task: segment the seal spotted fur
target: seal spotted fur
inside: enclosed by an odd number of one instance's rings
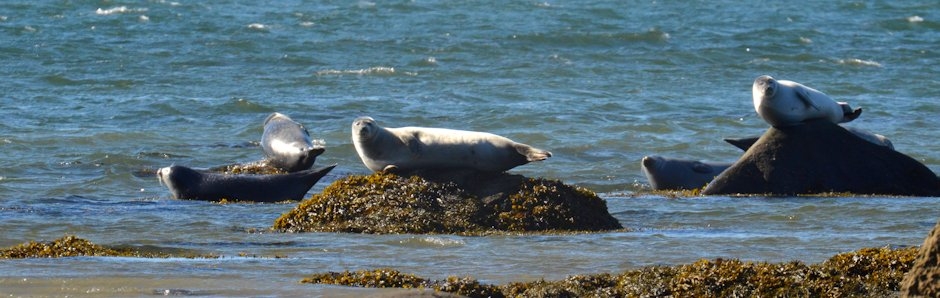
[[[524,144],[515,142],[507,138],[490,133],[438,128],[414,127],[386,128],[378,125],[372,117],[359,117],[352,122],[352,140],[359,156],[367,168],[373,171],[408,171],[434,169],[470,169],[486,172],[502,172],[530,162],[545,160],[553,155],[549,152]]]

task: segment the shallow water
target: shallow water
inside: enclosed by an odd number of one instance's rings
[[[646,265],[687,263],[702,258],[730,257],[756,261],[821,261],[833,254],[865,247],[918,245],[937,219],[938,200],[931,198],[740,198],[714,197],[679,199],[628,195],[645,188],[638,160],[650,154],[715,161],[733,161],[741,153],[720,139],[760,135],[768,126],[754,114],[749,85],[761,73],[801,82],[866,110],[852,125],[888,136],[898,150],[940,171],[940,145],[937,141],[940,59],[940,7],[930,1],[881,1],[740,4],[736,1],[661,2],[643,1],[498,2],[402,1],[389,2],[215,1],[208,3],[113,1],[89,3],[37,1],[0,4],[0,91],[0,246],[55,239],[69,233],[105,245],[150,245],[224,255],[211,260],[103,258],[12,260],[0,262],[0,293],[41,295],[90,294],[161,294],[272,296],[297,294],[358,295],[369,291],[297,284],[306,275],[318,272],[390,267],[433,278],[468,275],[495,283],[542,278],[557,279],[569,274],[621,271]],[[220,204],[174,200],[148,171],[172,164],[205,167],[259,160],[261,121],[276,110],[306,125],[327,147],[317,164],[340,164],[311,193],[346,175],[367,173],[350,143],[349,125],[356,116],[370,115],[386,126],[427,126],[489,131],[553,152],[552,159],[516,168],[514,173],[558,179],[603,193],[610,210],[630,231],[581,235],[472,237],[411,235],[277,234],[265,230],[294,204]]]

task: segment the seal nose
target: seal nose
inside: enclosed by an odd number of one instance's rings
[[[651,168],[655,167],[657,163],[657,161],[656,159],[649,156],[644,156],[642,159],[641,163],[642,163],[644,167]]]

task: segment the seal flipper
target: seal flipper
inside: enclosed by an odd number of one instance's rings
[[[321,147],[315,147],[311,148],[305,149],[305,156],[306,154],[308,158],[313,158],[317,157],[325,152],[325,148]]]
[[[842,123],[849,122],[858,118],[862,114],[862,109],[858,108],[853,110],[849,104],[845,102],[837,102],[842,109],[843,113],[843,119],[839,122]]]
[[[725,138],[724,141],[744,151],[746,151],[755,143],[756,143],[759,138],[757,137],[753,137],[751,138],[743,138],[735,139]]]
[[[802,101],[808,106],[810,106],[817,110],[820,110],[818,106],[810,99],[811,95],[807,89],[803,87],[795,87],[794,89],[798,98]]]
[[[535,161],[542,161],[552,156],[551,152],[539,149],[523,144],[516,144],[515,147],[518,153],[526,157],[526,160],[530,162]]]
[[[421,144],[417,135],[414,135],[411,139],[407,141],[407,143],[408,149],[415,158],[420,157],[422,152],[421,151]]]

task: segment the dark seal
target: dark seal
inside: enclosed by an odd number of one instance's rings
[[[333,165],[318,169],[312,169],[286,174],[258,175],[230,175],[198,171],[187,167],[174,165],[157,170],[157,176],[161,183],[167,186],[174,198],[192,200],[219,201],[223,199],[234,201],[269,202],[276,202],[292,200],[301,200],[308,191],[323,177],[337,165]]]
[[[799,125],[768,129],[744,154],[739,160],[713,180],[702,192],[706,195],[752,194],[789,195],[840,192],[863,194],[916,196],[940,196],[940,179],[927,167],[913,158],[884,146],[867,141],[826,119],[814,119]]]
[[[679,159],[674,159],[653,155],[643,157],[641,163],[641,167],[651,186],[655,190],[689,190],[702,188],[716,176],[729,167],[732,163],[720,163],[704,162],[695,160]]]

